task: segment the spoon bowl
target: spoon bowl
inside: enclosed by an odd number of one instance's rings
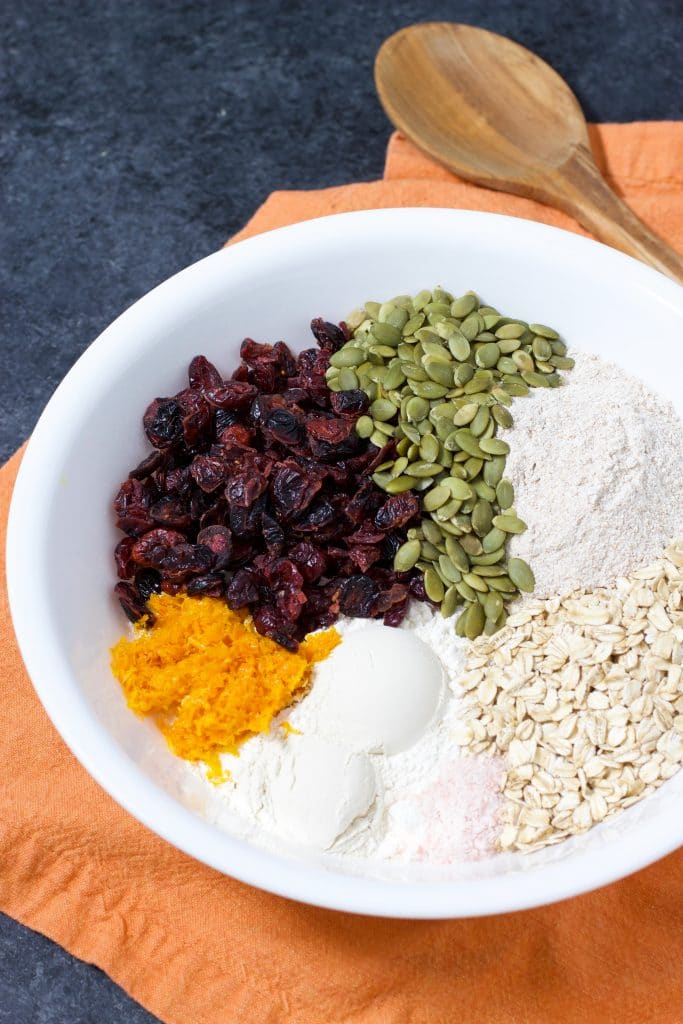
[[[485,187],[512,192],[563,210],[603,241],[653,266],[683,283],[683,259],[656,237],[612,191],[594,164],[584,115],[574,94],[559,74],[535,54],[509,39],[483,29],[460,24],[435,22],[409,26],[385,40],[375,61],[375,78],[379,97],[390,120],[424,152],[460,176]]]

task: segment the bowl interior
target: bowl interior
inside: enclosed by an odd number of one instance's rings
[[[590,350],[622,366],[672,401],[683,416],[683,290],[637,262],[577,236],[516,219],[460,211],[406,210],[343,215],[276,231],[212,255],[159,287],[126,312],[91,346],[55,394],[37,428],[24,461],[13,500],[8,545],[8,573],[13,620],[35,688],[60,732],[91,773],[129,810],[170,841],[217,868],[265,888],[341,909],[421,917],[484,913],[527,906],[580,892],[633,870],[679,845],[683,832],[676,815],[683,792],[683,772],[648,799],[583,836],[532,856],[512,855],[444,871],[417,867],[351,868],[283,845],[266,851],[224,833],[203,819],[214,799],[169,752],[154,728],[130,714],[109,669],[109,649],[125,626],[112,594],[112,549],[117,539],[110,511],[112,497],[130,467],[148,452],[140,418],[150,400],[185,387],[187,364],[194,354],[205,353],[226,375],[236,365],[241,339],[284,340],[295,350],[312,345],[308,324],[314,315],[336,320],[364,302],[439,284],[458,294],[470,288],[508,314],[556,326],[572,349]]]

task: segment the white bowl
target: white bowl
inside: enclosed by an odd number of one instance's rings
[[[578,894],[625,876],[675,849],[683,840],[683,771],[642,802],[584,835],[533,855],[506,855],[444,873],[414,866],[350,869],[323,857],[281,846],[275,853],[228,835],[201,818],[203,787],[187,785],[185,767],[171,755],[155,728],[131,714],[109,669],[109,648],[124,629],[124,620],[112,595],[112,551],[116,538],[110,503],[120,481],[147,450],[140,417],[151,399],[183,388],[190,357],[202,352],[226,373],[236,365],[239,343],[246,334],[268,342],[283,338],[296,350],[313,343],[308,326],[312,315],[337,320],[364,301],[440,284],[457,293],[470,288],[513,316],[556,325],[572,348],[592,350],[640,376],[683,411],[683,289],[637,261],[582,237],[528,221],[483,213],[430,209],[406,209],[354,213],[314,220],[257,237],[211,255],[153,290],[117,319],[87,350],[54,394],[36,428],[23,461],[12,500],[7,551],[9,597],[19,645],[39,698],[70,749],[100,784],[135,817],[177,847],[218,870],[275,893],[322,906],[377,915],[429,918],[481,915],[526,908]]]

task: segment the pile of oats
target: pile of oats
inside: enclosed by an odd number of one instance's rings
[[[574,592],[563,598],[527,602],[497,635],[474,642],[462,681],[465,694],[463,714],[456,741],[473,753],[505,754],[509,765],[503,781],[506,820],[500,839],[501,849],[531,852],[583,831],[648,794],[678,771],[683,759],[683,539],[668,547],[663,558],[616,581],[613,587]]]

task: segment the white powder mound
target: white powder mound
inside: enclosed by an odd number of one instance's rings
[[[397,733],[395,712],[390,703],[386,719],[391,728],[383,739],[376,729],[348,730],[345,714],[334,701],[320,699],[331,683],[343,688],[344,682],[331,667],[333,656],[315,668],[311,694],[279,717],[268,734],[245,742],[238,758],[223,757],[232,779],[215,789],[206,817],[235,833],[235,813],[245,822],[244,833],[253,841],[266,843],[274,835],[338,855],[399,861],[428,861],[446,864],[476,859],[493,853],[500,826],[502,762],[495,758],[461,756],[454,737],[460,717],[456,683],[464,667],[468,643],[454,635],[453,620],[445,620],[425,605],[414,601],[399,632],[359,619],[342,619],[337,625],[346,645],[378,649],[393,637],[396,655],[422,673],[432,670],[425,652],[439,665],[439,695],[417,735],[393,754],[397,736],[405,735],[402,725]],[[368,658],[365,673],[358,659],[353,689],[373,680],[372,661]],[[406,630],[417,638],[417,661],[408,649]],[[287,733],[281,727],[284,720],[298,733]],[[367,704],[365,714],[380,710]],[[377,630],[386,634],[378,644]],[[395,695],[387,698],[399,700],[400,686]]]
[[[616,366],[591,354],[575,353],[575,369],[565,372],[566,385],[556,389],[538,389],[513,402],[514,426],[504,434],[511,448],[504,475],[514,483],[516,513],[528,524],[528,531],[512,539],[509,554],[527,560],[536,577],[535,597],[544,598],[582,586],[589,588],[612,583],[615,578],[658,557],[666,543],[683,532],[683,425],[672,405]]]

